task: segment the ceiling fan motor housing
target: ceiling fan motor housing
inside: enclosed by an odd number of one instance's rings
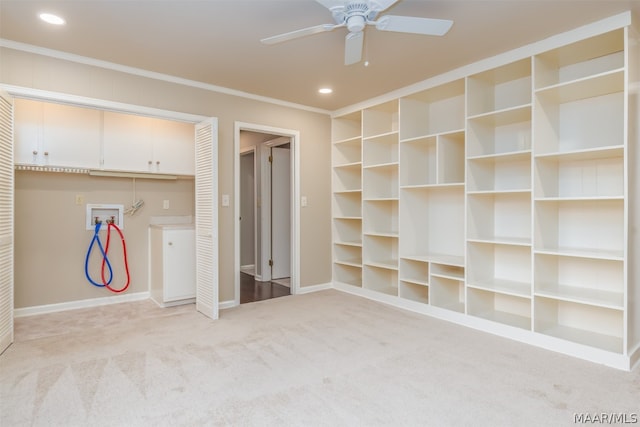
[[[347,3],[344,7],[336,8],[333,12],[334,21],[338,24],[345,24],[350,32],[359,32],[363,30],[367,24],[368,20],[368,14],[370,13],[369,6],[367,2],[356,1]]]

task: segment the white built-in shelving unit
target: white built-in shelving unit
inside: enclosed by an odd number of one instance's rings
[[[633,256],[640,241],[633,233],[638,225],[636,200],[640,162],[634,145],[640,144],[637,130],[640,120],[639,44],[629,14],[623,14],[467,67],[463,78],[458,71],[444,75],[417,90],[333,116],[333,189],[334,283],[337,288],[622,369],[629,369],[640,357],[640,286]]]

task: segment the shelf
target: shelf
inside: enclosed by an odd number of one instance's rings
[[[391,132],[388,133],[364,139],[363,142],[363,162],[365,167],[389,164],[398,163],[399,150],[398,145],[398,132]]]
[[[536,91],[536,96],[540,99],[553,103],[562,104],[574,102],[596,97],[602,97],[606,95],[618,93],[624,91],[624,67],[619,69],[588,77],[540,89]]]
[[[464,129],[465,95],[464,97],[465,85],[464,79],[460,79],[440,86],[422,91],[400,99],[400,131],[402,139],[406,139],[448,132],[454,130]]]
[[[517,153],[505,153],[497,155],[468,158],[467,179],[467,187],[469,192],[482,191],[522,191],[531,189],[531,152],[519,152]]]
[[[348,265],[356,267],[362,267],[362,248],[358,246],[352,245],[346,245],[334,244],[334,262],[339,263],[344,265]]]
[[[535,218],[534,235],[535,249],[539,251],[554,252],[561,254],[570,254],[608,259],[612,257],[622,256],[625,245],[624,208],[624,200],[590,200],[564,201],[535,201]]]
[[[359,111],[332,119],[332,140],[335,144],[361,138],[362,132],[362,121],[361,114]]]
[[[530,297],[532,293],[531,282],[520,282],[511,280],[499,279],[491,279],[482,281],[470,281],[467,283],[467,287],[508,295],[520,297]]]
[[[481,114],[502,110],[531,103],[532,84],[531,77],[532,68],[530,57],[525,59],[477,74],[467,77],[467,107],[469,116],[475,116]]]
[[[468,254],[467,265],[467,284],[495,291],[499,291],[521,296],[531,295],[532,270],[531,247],[479,242],[468,242],[467,249]]]
[[[478,289],[468,289],[468,314],[496,322],[523,329],[531,330],[531,299],[517,296],[509,295]]]
[[[535,310],[535,331],[562,339],[617,353],[623,353],[623,337],[624,325],[623,320],[624,316],[622,310],[618,310],[541,297],[536,297],[534,302]]]
[[[589,248],[582,248],[570,246],[566,247],[539,248],[535,250],[535,253],[562,256],[569,256],[579,258],[608,260],[615,261],[620,261],[624,260],[624,251],[620,250],[609,250]]]
[[[344,241],[335,241],[334,244],[339,245],[349,246],[362,247],[362,243],[359,241],[350,242]]]
[[[408,142],[404,142],[400,143],[400,186],[415,185],[429,185],[436,184],[437,180],[437,160],[436,155],[437,141],[437,137],[424,137],[426,138],[415,139]]]
[[[433,277],[429,287],[430,291],[430,303],[434,306],[462,313],[465,311],[464,285],[463,281],[454,280],[438,277]]]
[[[347,265],[338,263],[334,263],[334,273],[335,281],[341,283],[347,284],[356,287],[362,287],[362,268],[350,265]]]
[[[519,237],[503,236],[498,235],[496,236],[485,236],[485,238],[468,238],[467,241],[469,243],[478,243],[497,244],[504,245],[521,246],[532,247],[532,239],[525,237],[517,238]]]
[[[437,184],[455,184],[464,183],[465,179],[465,132],[458,132],[439,136],[437,140]]]
[[[363,228],[364,234],[389,235],[398,236],[398,200],[365,200],[363,203]]]
[[[363,263],[367,265],[377,266],[382,268],[398,270],[398,238],[376,235],[371,235],[365,234],[363,238]]]
[[[624,146],[625,130],[624,85],[619,86],[618,90],[607,94],[587,96],[587,88],[582,87],[592,83],[595,84],[598,80],[591,79],[583,84],[575,86],[583,98],[574,100],[556,96],[552,96],[555,92],[551,90],[539,93],[536,98],[534,128],[535,142],[534,155],[571,152],[608,147]],[[616,76],[623,76],[623,73],[616,73]]]
[[[434,187],[414,189],[402,189],[400,200],[400,242],[402,255],[422,255],[437,254],[452,257],[464,257],[464,212],[464,187]]]
[[[334,193],[333,196],[334,201],[333,210],[334,217],[342,217],[357,218],[362,216],[362,207],[361,192],[344,192],[342,193]]]
[[[551,154],[535,157],[535,194],[537,198],[579,198],[624,197],[624,147],[606,147],[559,154]]]
[[[362,221],[357,219],[334,218],[333,223],[334,237],[334,241],[346,243],[353,245],[362,245]]]
[[[334,192],[359,191],[362,189],[362,173],[361,168],[354,165],[347,167],[339,167],[333,169],[333,186]]]
[[[444,278],[454,280],[458,280],[463,281],[465,277],[464,260],[459,259],[451,260],[443,260],[446,261],[453,261],[450,263],[442,263],[442,258],[436,261],[432,261],[431,268],[431,276],[436,277]]]
[[[386,134],[392,132],[397,132],[399,129],[399,104],[397,100],[393,100],[382,104],[365,109],[362,113],[363,138],[369,138],[374,136]]]
[[[404,258],[400,258],[400,276],[402,280],[426,286],[428,285],[429,273],[429,264],[425,262]]]
[[[373,261],[365,262],[364,265],[374,267],[381,269],[392,270],[397,271],[398,269],[397,261],[392,259],[388,260]]]
[[[371,265],[365,265],[363,271],[363,288],[369,289],[389,295],[398,296],[398,277],[397,270],[382,268]]]
[[[400,189],[413,190],[445,190],[448,188],[451,189],[459,189],[464,191],[465,183],[450,183],[448,184],[428,184],[424,185],[422,184],[414,185],[410,185],[400,186]]]
[[[429,289],[428,287],[418,283],[410,281],[406,281],[401,279],[399,283],[399,288],[398,293],[400,297],[406,299],[425,304],[429,304]]]
[[[362,267],[362,263],[357,261],[358,260],[345,260],[337,259],[333,262],[336,264],[338,264],[346,266],[356,267],[360,268]]]
[[[535,265],[535,291],[537,295],[611,308],[624,309],[624,263],[620,261],[563,256],[536,253],[534,261]]]
[[[497,241],[516,244],[531,244],[531,237],[532,233],[531,226],[531,194],[527,192],[516,192],[512,193],[490,193],[468,194],[467,205],[468,210],[467,221],[467,239],[474,240]]]
[[[400,182],[402,186],[429,185],[464,183],[464,167],[465,145],[464,131],[433,137],[427,137],[408,141],[400,143],[400,167],[401,177]]]
[[[535,88],[543,88],[586,78],[624,67],[624,29],[613,31],[582,40],[535,56],[534,60],[535,74]]]
[[[495,112],[487,113],[469,118],[467,139],[468,147],[468,155],[471,157],[496,154],[527,151],[531,149],[531,104],[511,108]]]
[[[365,168],[363,172],[364,189],[363,194],[363,199],[373,199],[396,198],[398,197],[398,164],[389,164],[385,165]]]
[[[431,253],[432,254],[420,255],[403,255],[402,258],[421,262],[428,262],[441,264],[458,267],[464,267],[465,263],[464,256],[459,256],[443,254]]]
[[[333,145],[333,163],[334,167],[349,164],[362,163],[362,143],[361,138],[358,137],[335,143]]]

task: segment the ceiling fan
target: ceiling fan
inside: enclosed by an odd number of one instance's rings
[[[349,32],[346,36],[345,43],[345,65],[350,65],[362,61],[363,31],[367,25],[375,26],[377,30],[441,36],[447,33],[453,23],[449,20],[415,17],[388,15],[383,16],[376,20],[379,14],[399,0],[315,0],[328,9],[332,14],[335,24],[323,24],[265,38],[260,41],[266,44],[274,44],[313,34],[331,31],[337,28],[346,27]]]

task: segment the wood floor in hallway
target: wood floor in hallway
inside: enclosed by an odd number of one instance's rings
[[[290,288],[280,284],[272,282],[261,282],[255,280],[254,276],[244,273],[240,273],[240,304],[259,301],[290,295]]]

